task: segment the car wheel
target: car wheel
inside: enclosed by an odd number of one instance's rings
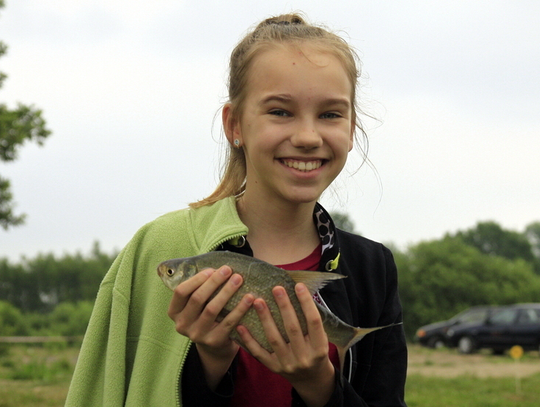
[[[473,353],[476,347],[476,345],[474,339],[469,336],[465,336],[461,338],[460,337],[458,344],[458,349],[460,353],[464,354],[468,354]]]
[[[433,337],[428,340],[427,345],[428,347],[436,349],[439,349],[445,346],[445,344],[441,337]]]

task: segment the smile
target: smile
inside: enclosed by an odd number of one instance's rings
[[[318,169],[323,165],[322,160],[307,161],[300,161],[288,159],[286,160],[281,160],[282,163],[290,168],[292,168],[296,169],[300,171],[306,172]]]

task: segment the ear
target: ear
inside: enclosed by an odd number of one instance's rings
[[[233,114],[232,110],[232,106],[230,101],[223,106],[222,113],[222,118],[223,128],[227,139],[232,146],[234,141],[234,140],[238,139],[242,145],[242,139],[239,121]]]
[[[351,128],[349,142],[349,147],[348,152],[349,152],[353,149],[354,145],[355,132],[356,128],[356,124],[354,120],[351,123]]]

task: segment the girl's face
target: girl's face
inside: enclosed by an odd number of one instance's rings
[[[280,200],[292,203],[314,203],[344,167],[348,153],[353,145],[354,123],[352,117],[353,103],[351,99],[352,87],[345,70],[340,62],[333,54],[314,50],[308,46],[299,47],[287,46],[265,50],[255,58],[248,72],[248,87],[240,119],[232,124],[228,133],[229,139],[239,139],[244,149],[247,167],[246,196],[256,197],[260,202],[275,202]]]

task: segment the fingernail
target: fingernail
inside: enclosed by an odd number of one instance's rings
[[[258,311],[259,309],[259,311],[264,309],[264,306],[262,302],[254,302],[254,305],[253,305]]]
[[[238,274],[234,274],[230,279],[231,283],[235,286],[236,286],[240,285],[242,280],[240,276]]]
[[[220,269],[220,273],[224,276],[228,276],[230,273],[230,268],[226,267],[221,267]]]
[[[285,293],[283,288],[276,288],[274,292],[275,297],[277,298],[281,298],[283,297]]]
[[[298,284],[297,283],[296,288],[297,293],[303,293],[306,289],[305,285],[303,284]]]
[[[251,306],[253,304],[254,300],[254,298],[250,295],[249,295],[245,297],[244,300],[246,304]]]
[[[213,270],[211,269],[207,269],[203,270],[203,273],[208,277],[209,277],[213,274]]]

